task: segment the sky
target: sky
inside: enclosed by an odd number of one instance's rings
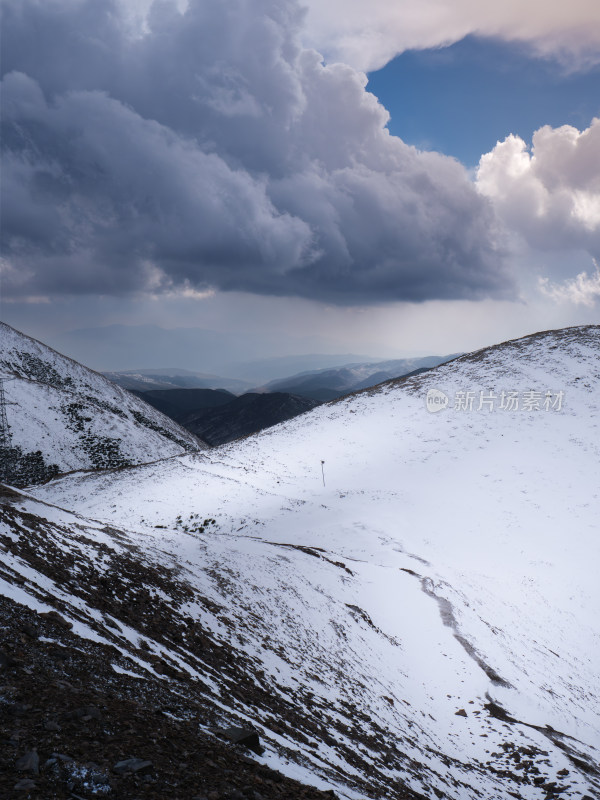
[[[600,8],[596,0],[496,2],[457,0],[451,4],[394,0],[223,0],[2,0],[2,148],[0,314],[2,320],[99,369],[158,367],[154,334],[146,352],[128,364],[128,346],[144,330],[200,329],[214,332],[210,362],[237,354],[240,360],[312,352],[404,357],[469,350],[538,330],[600,321]],[[174,352],[170,366],[201,368],[203,336],[193,353]],[[108,326],[119,326],[122,348],[117,366],[113,346],[101,351]]]
[[[381,69],[370,73],[368,89],[376,95],[392,116],[387,129],[407,142],[426,150],[436,150],[456,158],[469,168],[476,169],[482,154],[491,151],[496,143],[515,133],[529,144],[535,131],[546,124],[555,128],[567,124],[580,130],[587,129],[599,112],[600,64],[581,70],[567,70],[556,59],[532,58],[530,49],[521,43],[507,42],[494,38],[469,35],[460,41],[444,48],[406,51]]]

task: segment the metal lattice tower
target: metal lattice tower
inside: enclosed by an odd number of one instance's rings
[[[6,405],[17,405],[16,403],[8,401],[6,399],[4,388],[4,378],[0,375],[0,448],[9,449],[11,448],[11,441],[10,430],[7,419],[6,410]]]

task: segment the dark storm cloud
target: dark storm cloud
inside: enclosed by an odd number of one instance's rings
[[[319,56],[297,44],[302,15],[293,0],[193,0],[183,16],[168,2],[154,3],[145,36],[131,37],[115,3],[104,0],[7,0],[4,5],[3,126],[4,167],[3,208],[4,292],[23,295],[83,293],[116,294],[190,287],[309,297],[344,304],[400,299],[467,298],[510,296],[511,282],[503,267],[491,205],[475,191],[462,166],[449,158],[412,149],[385,131],[387,113],[365,89],[363,75],[344,65],[323,66]]]

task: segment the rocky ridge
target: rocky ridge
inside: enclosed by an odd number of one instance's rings
[[[0,480],[19,486],[41,483],[61,473],[83,469],[115,469],[200,450],[207,447],[198,438],[159,412],[99,374],[58,353],[50,348],[0,322],[0,374],[6,399],[5,407],[10,443],[0,451]]]

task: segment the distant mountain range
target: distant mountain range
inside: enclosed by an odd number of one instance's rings
[[[224,378],[175,369],[147,370],[140,372],[105,373],[112,379],[213,446],[226,443],[272,426],[312,409],[317,405],[397,377],[416,375],[452,358],[431,356],[426,358],[356,363],[332,369],[321,369],[300,373],[281,380],[270,382],[253,393],[245,391],[239,397],[223,388],[204,388],[208,383],[220,386],[236,383]]]
[[[387,380],[420,373],[453,359],[459,354],[443,356],[431,356],[422,358],[402,359],[374,362],[349,364],[333,369],[314,370],[297,374],[284,379],[269,382],[257,391],[272,392],[287,392],[322,402],[325,402],[362,389],[371,387]]]
[[[349,353],[345,354],[325,354],[311,353],[307,354],[268,358],[244,363],[225,365],[225,374],[234,376],[239,379],[250,382],[253,386],[275,380],[280,380],[288,376],[313,371],[336,369],[342,365],[357,364],[377,364],[382,359]]]
[[[240,394],[253,388],[252,384],[242,380],[177,368],[164,368],[160,369],[131,370],[102,373],[110,380],[129,391],[140,392],[173,389],[221,389],[236,394]]]
[[[408,375],[416,375],[453,358],[453,356],[431,356],[423,358],[357,362],[334,368],[309,370],[267,383],[251,393],[245,381],[172,368],[105,373],[106,377],[132,392],[151,405],[174,420],[212,446],[230,442],[237,438],[258,432],[312,409],[317,405],[372,386],[387,380]],[[312,355],[289,359],[270,359],[274,369],[282,368],[285,363],[298,363],[316,358]]]
[[[239,395],[249,391],[260,393],[279,392],[294,394],[322,402],[374,385],[382,381],[403,376],[418,370],[428,369],[450,360],[460,354],[391,360],[345,361],[352,356],[309,355],[277,359],[269,359],[253,364],[240,365],[240,373],[235,378],[172,367],[106,372],[102,373],[113,382],[131,391],[144,392],[174,389],[217,389]],[[270,371],[278,375],[277,379],[258,385],[249,381],[248,377]],[[322,364],[329,363],[327,367],[315,367],[301,372],[285,373],[285,369],[303,364]]]

